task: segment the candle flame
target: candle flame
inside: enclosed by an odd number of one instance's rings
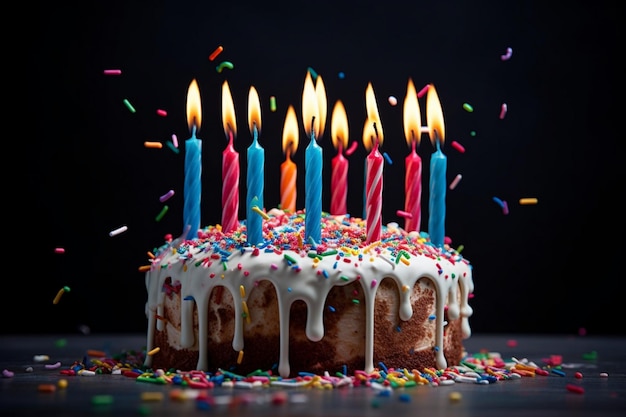
[[[325,128],[325,124],[327,117],[327,99],[325,90],[325,86],[321,75],[318,75],[315,82],[315,90],[318,103],[319,111],[319,132],[316,132],[316,138],[322,138]]]
[[[382,126],[378,112],[378,108],[375,95],[371,81],[366,88],[366,100],[367,120],[366,120],[363,132],[363,144],[367,151],[371,150],[377,138],[378,140],[378,145],[381,146],[384,140],[384,136]]]
[[[338,150],[340,145],[343,150],[347,149],[349,138],[349,131],[347,117],[344,105],[341,100],[337,100],[334,106],[332,115],[331,126],[331,137],[334,148]]]
[[[257,131],[257,135],[260,135],[261,131],[261,109],[259,97],[257,91],[254,86],[251,86],[249,91],[248,100],[248,123],[251,135],[254,136],[254,127],[256,124]]]
[[[376,139],[376,131],[372,122],[368,118],[365,122],[363,129],[363,143],[365,148],[367,152],[371,151],[371,150]]]
[[[299,137],[298,124],[296,113],[293,105],[289,105],[286,116],[284,126],[282,140],[282,149],[285,154],[293,155],[296,151],[298,146],[299,141]]]
[[[430,140],[434,147],[437,148],[436,142],[438,139],[440,148],[442,148],[445,140],[445,129],[442,108],[434,85],[430,84],[427,95],[426,105],[427,121]]]
[[[413,141],[415,141],[418,146],[420,142],[421,132],[421,117],[419,104],[415,87],[411,78],[408,79],[407,91],[404,103],[403,114],[404,132],[407,144],[411,147]]]
[[[307,137],[311,137],[313,133],[316,139],[319,132],[320,121],[319,112],[319,108],[317,96],[310,72],[307,72],[303,89],[302,102],[303,124]]]
[[[222,85],[222,118],[224,131],[228,139],[229,132],[233,132],[233,137],[237,135],[236,119],[233,101],[229,86],[227,81],[224,81]]]
[[[201,101],[199,89],[196,79],[193,79],[188,88],[187,97],[186,108],[186,112],[188,125],[190,132],[193,131],[193,128],[195,125],[197,133],[200,129],[201,123]]]

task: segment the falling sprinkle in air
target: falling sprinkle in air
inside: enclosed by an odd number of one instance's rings
[[[212,61],[223,51],[223,47],[220,45],[210,54],[209,59],[211,61]]]
[[[109,236],[112,237],[116,236],[128,230],[128,227],[126,226],[121,226],[121,227],[110,232],[109,231]]]
[[[128,99],[124,99],[123,102],[124,104],[128,109],[131,113],[136,113],[136,111],[132,104],[130,103]]]
[[[227,61],[223,61],[216,67],[216,71],[219,73],[221,73],[224,68],[233,69],[234,67],[234,66],[231,62]]]

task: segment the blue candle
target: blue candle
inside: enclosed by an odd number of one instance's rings
[[[431,156],[430,165],[429,196],[429,210],[428,233],[432,244],[437,247],[442,247],[444,243],[445,233],[445,201],[447,184],[446,179],[447,159],[441,149],[443,147],[445,136],[445,128],[443,114],[440,102],[434,85],[430,84],[427,95],[426,106],[428,129],[430,140],[436,150]]]
[[[321,213],[322,189],[321,185],[322,181],[322,164],[323,153],[322,149],[316,142],[314,129],[311,133],[311,140],[305,151],[305,208],[306,212],[305,221],[305,237],[308,243],[312,239],[315,243],[321,243]]]
[[[254,205],[263,211],[264,207],[263,195],[264,191],[264,149],[258,144],[258,132],[256,124],[253,129],[253,142],[247,150],[247,194],[246,199],[247,203],[246,210],[246,214],[247,242],[252,245],[257,245],[263,241],[262,224],[263,218],[253,210]]]
[[[436,144],[437,150],[431,155],[430,164],[430,185],[429,214],[428,231],[432,244],[438,247],[442,247],[444,242],[445,232],[445,214],[446,180],[447,159],[441,150],[439,141],[437,139]]]
[[[305,129],[306,135],[310,138],[310,142],[305,151],[305,238],[307,242],[315,245],[321,243],[322,168],[323,164],[322,153],[322,148],[317,144],[316,135],[321,135],[323,123],[320,119],[325,118],[325,94],[322,83],[318,92],[313,84],[311,73],[307,71],[303,90],[302,105],[303,124]]]
[[[189,226],[188,236],[184,238],[195,238],[200,227],[201,178],[202,160],[201,141],[195,135],[197,126],[193,125],[191,137],[185,141],[185,162],[184,166],[185,170],[184,189],[183,230]]]
[[[196,131],[200,129],[201,121],[201,99],[197,82],[194,78],[190,84],[188,90],[186,108],[188,126],[191,132],[191,136],[185,143],[185,161],[184,168],[185,172],[184,183],[183,234],[182,238],[195,238],[200,227],[201,183],[202,157],[202,151],[201,142],[196,136]]]

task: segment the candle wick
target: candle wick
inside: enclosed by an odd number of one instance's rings
[[[230,145],[234,144],[233,143],[234,137],[234,130],[232,126],[228,121],[226,124],[226,132],[227,139]]]
[[[377,129],[376,122],[373,122],[373,127],[375,134],[375,144],[377,148],[379,145],[379,140],[378,133]]]
[[[195,119],[194,118],[194,122],[192,126],[192,136],[196,136],[197,127],[195,123]]]
[[[258,138],[258,131],[257,124],[256,120],[254,121],[253,122],[253,138],[255,142]]]

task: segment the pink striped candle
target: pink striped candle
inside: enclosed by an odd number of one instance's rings
[[[331,136],[334,147],[337,149],[337,155],[332,159],[331,186],[331,191],[330,214],[335,215],[342,215],[347,213],[347,191],[348,185],[347,178],[349,161],[343,155],[343,149],[347,148],[349,139],[347,118],[344,106],[340,99],[335,104],[333,111],[331,125]]]
[[[232,231],[238,227],[239,195],[239,179],[240,175],[239,158],[239,153],[235,151],[233,144],[236,133],[236,119],[233,101],[227,81],[224,81],[222,88],[222,115],[224,131],[229,141],[222,154],[222,231],[226,233]]]
[[[229,138],[229,142],[222,155],[222,231],[226,233],[235,230],[238,226],[239,192],[239,179],[240,175],[239,158],[239,153],[234,150],[233,143],[233,132],[229,130],[228,134]]]
[[[380,240],[382,228],[382,217],[381,219],[382,207],[383,173],[384,159],[378,149],[378,140],[377,138],[375,144],[367,159],[366,187],[367,191],[366,202],[366,222],[367,228],[366,243],[371,243]]]
[[[405,202],[404,211],[412,215],[405,218],[405,231],[420,231],[421,223],[422,164],[421,159],[415,150],[419,146],[421,133],[421,116],[417,93],[412,80],[409,77],[403,111],[403,121],[405,138],[408,145],[412,148],[409,154],[405,159]]]
[[[363,142],[366,149],[372,149],[366,160],[365,181],[365,208],[364,208],[366,223],[366,242],[371,243],[380,240],[382,229],[382,201],[384,157],[380,154],[379,149],[383,142],[384,136],[375,96],[372,84],[368,83],[366,90],[366,101],[367,119],[363,131]]]
[[[416,143],[412,141],[412,149],[410,153],[405,159],[405,212],[410,213],[411,216],[405,218],[405,231],[420,231],[421,224],[421,193],[422,171],[422,160],[416,152]]]

